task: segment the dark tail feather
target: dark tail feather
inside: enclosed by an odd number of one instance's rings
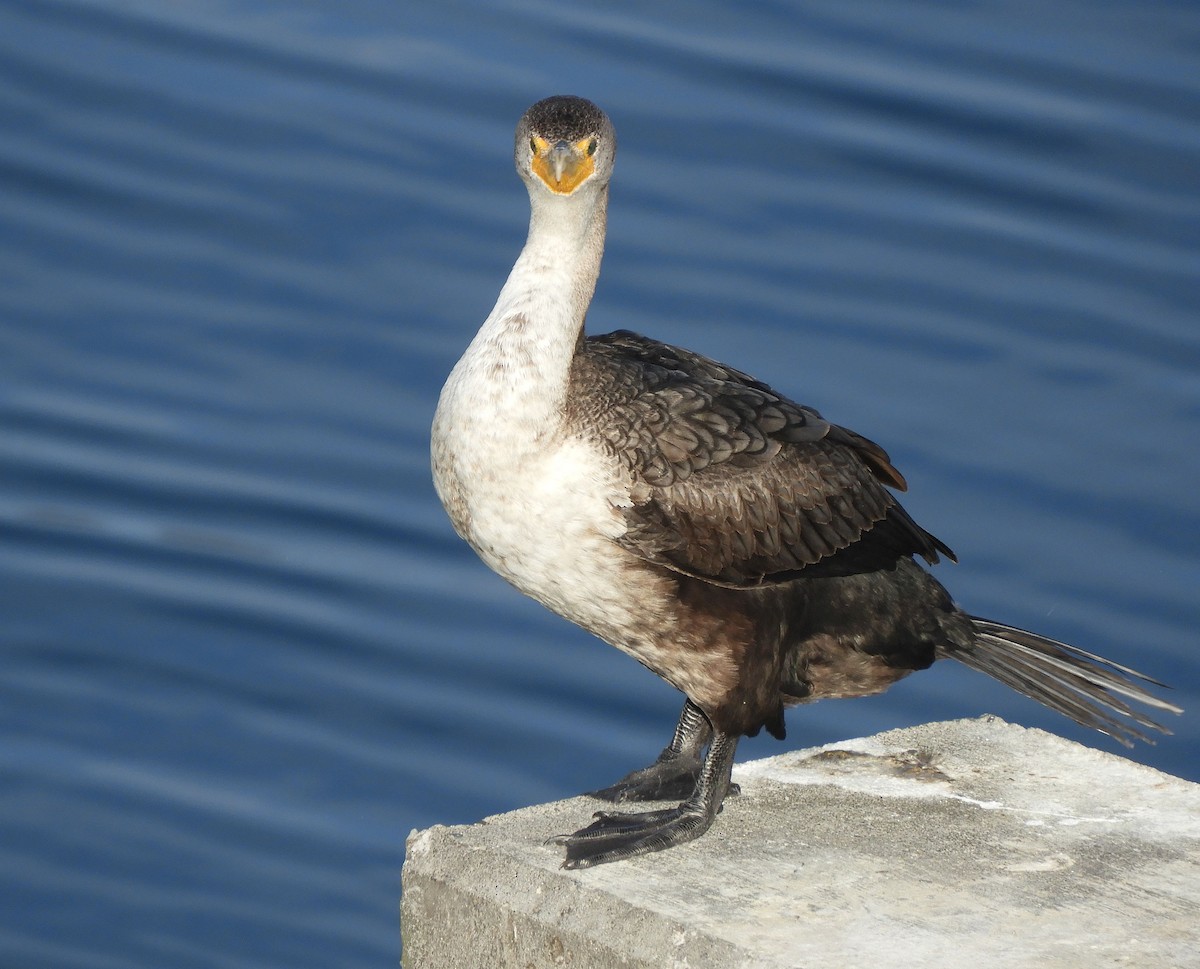
[[[951,656],[1084,725],[1104,732],[1128,747],[1134,739],[1154,743],[1139,726],[1168,734],[1172,732],[1126,703],[1126,698],[1171,713],[1181,713],[1182,709],[1155,696],[1139,684],[1138,680],[1166,688],[1163,684],[1136,671],[1070,645],[992,621],[971,617],[976,636],[973,646],[951,650]]]

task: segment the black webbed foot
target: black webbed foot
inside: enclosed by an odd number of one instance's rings
[[[670,848],[694,839],[709,829],[713,819],[705,806],[689,801],[674,808],[639,813],[599,812],[592,823],[573,834],[558,837],[553,840],[566,848],[566,858],[561,866],[566,869],[580,869]]]
[[[676,807],[639,813],[597,812],[591,824],[571,834],[555,837],[553,842],[567,848],[563,868],[579,869],[646,854],[683,844],[700,836],[710,827],[731,787],[730,774],[738,737],[717,732],[713,737],[707,756],[696,774],[694,787],[689,797]],[[655,775],[655,766],[636,772],[608,790],[645,790],[650,789],[638,779],[628,788],[621,787],[626,781],[649,775],[656,784],[661,778]],[[679,779],[678,771],[659,773],[671,780]],[[660,757],[659,764],[672,759]]]
[[[689,757],[681,756],[674,759],[661,758],[649,766],[632,772],[612,785],[598,790],[587,792],[589,796],[616,803],[663,800],[683,800],[694,791],[703,763],[699,756]]]
[[[672,739],[653,764],[630,773],[614,784],[599,790],[588,792],[589,796],[616,803],[663,800],[681,801],[689,797],[695,789],[704,764],[703,751],[713,735],[711,725],[701,710],[688,699],[685,704]]]

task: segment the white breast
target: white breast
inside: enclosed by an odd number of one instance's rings
[[[602,635],[599,628],[611,626],[610,618],[628,593],[624,552],[612,543],[625,529],[617,507],[628,502],[628,490],[615,479],[614,468],[601,453],[562,425],[562,416],[545,414],[529,419],[528,391],[508,383],[487,394],[470,384],[470,366],[456,371],[443,392],[434,429],[434,481],[455,528],[489,566],[516,587],[558,613]],[[525,418],[514,421],[509,406],[519,403]]]
[[[713,652],[697,644],[681,653],[677,647],[678,613],[671,579],[617,544],[626,527],[622,508],[629,506],[632,481],[619,462],[589,438],[586,428],[569,425],[567,399],[572,362],[604,248],[602,193],[550,199],[535,191],[530,236],[493,309],[444,386],[433,426],[432,453],[435,487],[457,531],[494,571],[545,606],[633,656],[700,702],[712,683]]]

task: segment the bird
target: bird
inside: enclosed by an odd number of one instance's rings
[[[585,336],[584,323],[599,276],[616,148],[615,127],[602,109],[583,97],[559,95],[537,101],[515,128],[514,163],[531,199],[528,237],[491,311],[444,383],[431,430],[431,463],[435,488],[453,527],[487,565],[521,592],[634,658],[685,695],[683,709],[670,741],[652,763],[591,794],[614,804],[678,800],[666,809],[598,812],[586,827],[549,839],[564,851],[563,868],[580,870],[689,843],[709,830],[732,790],[731,771],[739,738],[765,731],[783,739],[786,708],[819,700],[873,695],[939,659],[954,659],[1126,744],[1166,729],[1131,703],[1177,714],[1182,711],[1141,684],[1159,681],[1071,645],[964,612],[927,567],[956,557],[948,546],[917,524],[894,495],[908,486],[884,448],[729,365],[628,331]]]

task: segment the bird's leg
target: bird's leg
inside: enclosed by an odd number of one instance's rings
[[[579,869],[642,855],[682,844],[699,837],[711,826],[729,789],[731,772],[738,736],[714,731],[707,756],[697,776],[695,787],[690,797],[676,808],[638,813],[598,812],[591,824],[573,834],[560,836],[553,840],[567,849],[563,868]]]
[[[712,735],[711,725],[701,710],[690,700],[686,700],[672,739],[650,766],[631,772],[611,786],[587,793],[591,796],[616,803],[631,801],[668,800],[680,800],[687,797],[694,790],[704,762],[702,754]]]

